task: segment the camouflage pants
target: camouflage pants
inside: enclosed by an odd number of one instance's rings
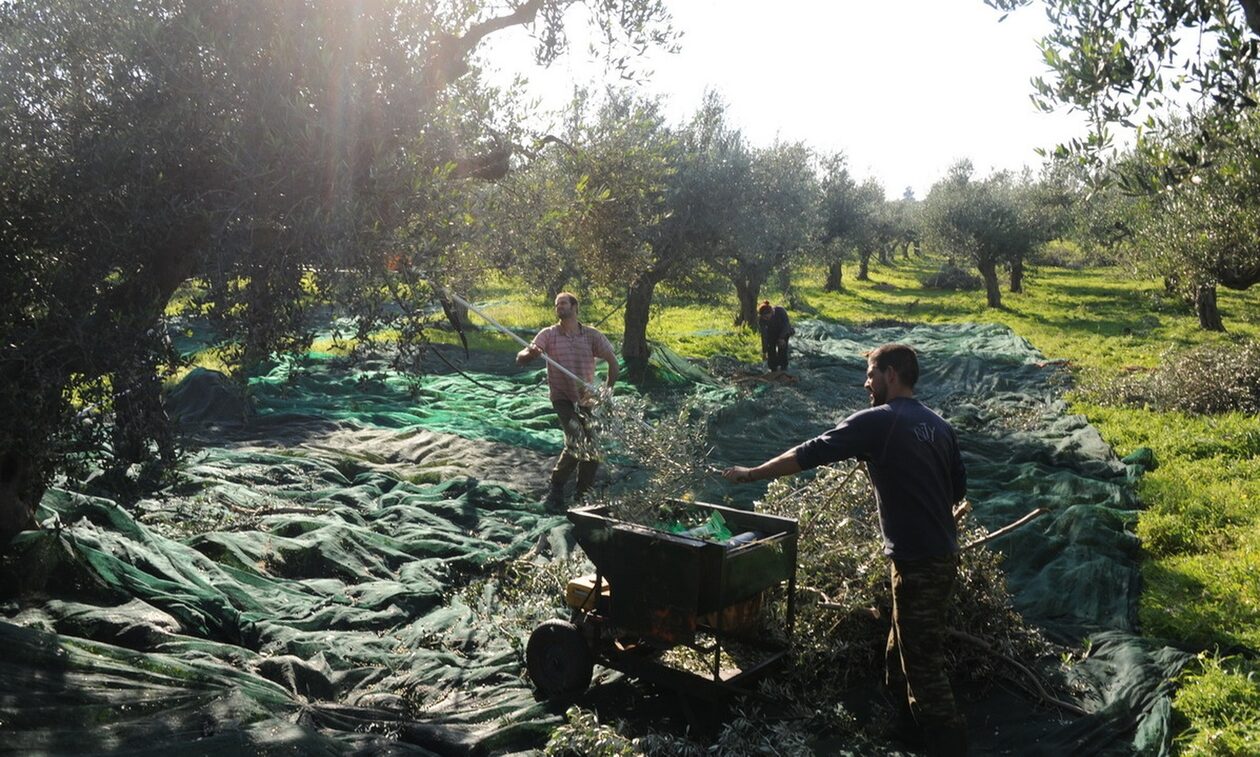
[[[910,561],[893,561],[891,567],[893,610],[892,625],[886,649],[886,682],[894,697],[904,693],[911,713],[918,724],[926,728],[964,728],[965,723],[957,708],[946,671],[943,649],[947,615],[957,575],[958,557],[953,556]]]
[[[585,409],[568,400],[553,400],[552,404],[557,414],[565,439],[565,446],[552,471],[551,482],[553,486],[562,486],[572,474],[575,468],[578,469],[577,489],[579,494],[586,492],[592,486],[600,462],[597,448],[589,427]]]

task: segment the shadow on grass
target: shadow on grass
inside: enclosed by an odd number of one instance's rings
[[[956,293],[940,290],[930,290],[918,288],[906,288],[879,292],[884,296],[873,296],[857,289],[849,289],[839,293],[830,293],[836,296],[845,296],[860,303],[867,312],[857,320],[868,320],[873,317],[893,317],[909,319],[921,319],[928,317],[944,320],[957,319],[976,319],[976,307],[957,302]]]

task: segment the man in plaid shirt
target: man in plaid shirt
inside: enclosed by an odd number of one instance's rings
[[[516,357],[517,365],[525,366],[542,353],[583,380],[584,386],[549,363],[547,369],[550,398],[565,436],[565,447],[551,473],[550,488],[545,504],[550,509],[564,508],[564,486],[576,468],[577,474],[575,498],[580,499],[593,485],[600,461],[588,427],[589,409],[596,399],[587,385],[594,385],[596,357],[607,362],[606,388],[611,391],[619,372],[618,360],[609,340],[595,328],[582,325],[578,318],[578,298],[571,293],[564,292],[556,296],[554,308],[559,322],[541,330],[528,347],[521,350]]]

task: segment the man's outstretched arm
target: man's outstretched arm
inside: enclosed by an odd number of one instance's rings
[[[727,469],[722,474],[726,479],[735,483],[746,483],[754,481],[776,478],[797,473],[803,470],[796,459],[795,449],[791,449],[757,466],[751,468],[740,466],[734,466]]]

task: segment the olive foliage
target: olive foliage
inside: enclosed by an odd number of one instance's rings
[[[999,172],[980,180],[974,178],[970,162],[964,161],[953,166],[945,178],[935,184],[924,201],[922,211],[923,234],[935,248],[946,253],[954,263],[973,265],[983,278],[988,307],[1002,307],[998,272],[1004,268],[1011,272],[1011,291],[1020,291],[1024,263],[1035,248],[1056,236],[1058,215],[1044,197],[1042,188],[1027,176],[1016,176],[1008,172]]]
[[[367,0],[353,4],[295,0],[35,0],[0,4],[0,184],[1,273],[0,415],[0,540],[26,525],[52,474],[94,453],[122,468],[148,458],[156,444],[170,457],[155,378],[169,356],[164,344],[166,308],[186,281],[197,283],[190,307],[215,319],[226,341],[225,358],[247,368],[277,350],[298,349],[310,342],[308,314],[315,308],[346,304],[369,330],[391,310],[413,317],[401,331],[418,343],[428,301],[443,284],[474,279],[479,261],[469,245],[477,226],[471,186],[503,175],[509,169],[513,128],[500,98],[479,84],[474,55],[483,38],[511,26],[529,26],[539,43],[535,58],[548,63],[564,50],[563,15],[574,0],[443,2],[436,0]],[[673,38],[659,0],[583,2],[607,40],[633,52]],[[94,412],[105,422],[86,425]]]
[[[1217,143],[1208,162],[1184,171],[1180,178],[1160,186],[1144,198],[1136,235],[1143,263],[1168,280],[1186,298],[1197,302],[1201,327],[1222,331],[1224,327],[1214,305],[1216,285],[1243,291],[1260,282],[1260,116],[1252,111],[1239,117],[1230,137]],[[1147,150],[1167,153],[1195,138],[1183,132],[1178,138],[1171,137]],[[1167,156],[1156,155],[1144,165],[1157,166],[1168,164]],[[1212,308],[1206,309],[1200,300],[1205,290],[1211,290]]]
[[[1086,113],[1094,128],[1091,136],[1062,147],[1061,151],[1094,154],[1111,143],[1106,128],[1111,125],[1134,126],[1141,124],[1147,131],[1159,132],[1169,125],[1167,117],[1184,110],[1183,88],[1198,98],[1198,107],[1228,115],[1254,106],[1260,53],[1260,3],[1255,0],[1158,0],[1146,3],[1100,3],[1089,0],[985,0],[986,4],[1006,12],[1030,5],[1043,6],[1052,29],[1039,43],[1051,76],[1034,79],[1034,102],[1048,112],[1063,104]]]

